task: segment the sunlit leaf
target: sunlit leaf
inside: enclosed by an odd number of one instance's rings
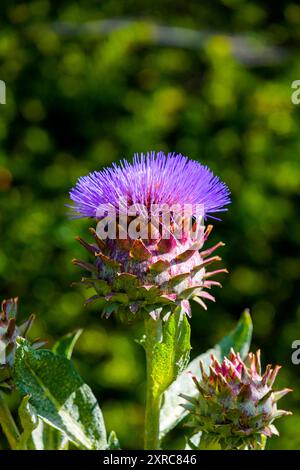
[[[19,338],[15,361],[14,378],[16,384],[23,395],[30,395],[30,402],[36,410],[38,416],[50,425],[66,434],[69,440],[78,446],[88,449],[103,449],[107,447],[105,426],[100,408],[91,390],[83,381],[69,360],[48,350],[34,350],[25,339]]]

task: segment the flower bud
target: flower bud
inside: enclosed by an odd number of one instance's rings
[[[217,444],[223,449],[262,449],[266,438],[279,433],[273,423],[276,419],[292,413],[277,408],[277,401],[292,390],[286,388],[277,392],[273,387],[274,382],[281,366],[273,368],[269,364],[264,373],[261,373],[260,352],[250,353],[244,361],[232,350],[221,364],[212,354],[208,374],[204,368],[204,363],[200,363],[202,377],[200,381],[192,375],[198,394],[192,397],[181,395],[188,402],[183,405],[189,412],[188,426],[192,427],[195,433],[201,431],[201,447],[208,448]]]
[[[7,300],[3,300],[1,305],[0,320],[0,387],[10,389],[12,386],[11,375],[12,377],[12,370],[14,362],[16,347],[16,339],[21,336],[25,338],[34,320],[34,315],[31,315],[24,323],[19,326],[16,325],[16,321],[18,310],[18,298],[12,298]],[[33,345],[35,347],[40,347],[44,342],[35,341]]]

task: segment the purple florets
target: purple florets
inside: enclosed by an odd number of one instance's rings
[[[214,213],[228,210],[224,207],[230,203],[229,190],[227,186],[205,166],[180,154],[170,153],[166,155],[162,152],[150,152],[146,154],[135,154],[132,164],[124,159],[119,165],[113,164],[112,168],[106,168],[101,171],[95,171],[84,177],[80,177],[75,186],[70,192],[70,197],[74,204],[70,206],[74,217],[96,217],[98,206],[105,204],[118,208],[120,199],[126,198],[128,206],[136,204],[142,204],[150,208],[151,204],[167,204],[171,206],[175,204],[183,206],[184,204],[203,205],[205,217],[210,216]]]

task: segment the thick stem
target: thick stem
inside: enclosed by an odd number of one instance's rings
[[[160,397],[154,397],[148,387],[147,393],[146,404],[145,425],[144,448],[146,450],[159,450],[159,427],[160,405]]]
[[[160,340],[162,329],[161,320],[154,320],[150,318],[145,321],[145,331],[146,335],[145,342],[146,359],[147,369],[147,384],[146,403],[145,424],[144,447],[145,450],[155,450],[159,449],[159,425],[160,405],[161,395],[155,383],[152,372],[153,368],[153,353],[155,345]]]
[[[20,435],[17,427],[9,409],[7,405],[4,396],[0,391],[0,424],[9,444],[12,449],[16,448]]]

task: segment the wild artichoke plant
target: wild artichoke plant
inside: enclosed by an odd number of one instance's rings
[[[228,187],[206,167],[181,155],[150,152],[146,155],[135,155],[133,163],[124,162],[80,178],[70,193],[72,217],[91,217],[98,226],[89,228],[95,240],[89,243],[78,237],[79,241],[92,256],[92,263],[75,259],[74,263],[90,272],[90,277],[82,279],[82,283],[95,289],[96,293],[86,303],[96,302],[106,318],[113,313],[125,320],[144,318],[145,334],[140,342],[146,351],[147,373],[147,388],[144,449],[158,449],[160,445],[161,417],[169,413],[162,407],[168,398],[162,399],[172,383],[187,367],[190,350],[190,327],[187,317],[191,316],[190,300],[195,300],[206,309],[205,300],[215,300],[207,290],[220,283],[209,278],[227,269],[219,269],[209,272],[206,267],[222,258],[212,255],[222,242],[210,248],[203,247],[212,228],[206,220],[214,214],[225,210],[230,201]],[[276,400],[288,391],[273,392],[272,387],[278,368],[270,369],[261,377],[258,353],[248,357],[249,367],[233,351],[229,359],[225,359],[221,366],[213,357],[210,377],[204,374],[201,384],[196,381],[200,394],[197,398],[186,397],[189,402],[186,406],[190,411],[195,432],[201,430],[203,436],[202,443],[214,439],[224,448],[253,448],[261,442],[261,436],[276,433],[273,423],[276,417],[287,413],[276,410]],[[178,418],[178,407],[175,418],[168,418],[167,430]],[[248,331],[252,328],[251,321],[246,319]],[[178,399],[178,393],[173,401]]]
[[[232,350],[221,364],[212,354],[208,375],[201,360],[200,362],[202,380],[199,381],[195,376],[192,376],[199,395],[190,397],[185,395],[181,396],[188,402],[183,405],[189,413],[189,425],[196,433],[201,431],[201,448],[215,448],[219,446],[222,449],[260,449],[264,447],[266,438],[278,435],[278,431],[273,423],[276,419],[292,413],[277,408],[277,401],[292,390],[288,389],[274,390],[273,385],[279,370],[280,366],[273,368],[269,364],[263,374],[261,370],[260,351],[248,354],[244,362],[239,355]]]
[[[87,303],[97,301],[106,317],[114,312],[123,318],[129,319],[150,314],[155,319],[160,318],[167,319],[170,313],[179,308],[190,316],[191,312],[189,300],[193,299],[206,308],[204,300],[214,300],[213,296],[206,290],[220,283],[209,279],[216,274],[227,270],[219,269],[211,272],[207,271],[207,266],[222,259],[211,254],[224,243],[220,243],[206,250],[201,250],[213,226],[204,227],[202,222],[214,213],[226,210],[225,206],[230,202],[228,187],[206,167],[181,155],[150,152],[146,155],[135,155],[132,165],[126,161],[79,179],[75,187],[70,191],[70,196],[74,203],[71,207],[75,217],[92,217],[98,222],[105,221],[106,227],[110,228],[113,236],[103,236],[103,223],[100,230],[90,229],[94,238],[94,243],[89,243],[78,237],[79,242],[93,255],[93,264],[75,259],[74,263],[90,272],[92,277],[82,279],[83,284],[95,287],[96,295],[89,299]],[[128,222],[137,229],[132,237]],[[169,216],[166,223],[166,212]],[[190,225],[192,219],[194,224]]]
[[[75,263],[91,272],[91,278],[84,278],[82,282],[95,288],[96,294],[87,302],[96,301],[106,317],[113,313],[125,320],[144,318],[144,334],[139,342],[146,351],[147,375],[144,449],[160,449],[161,439],[186,417],[180,392],[192,393],[186,399],[185,407],[189,412],[189,422],[194,434],[202,432],[200,448],[248,449],[263,448],[265,437],[277,433],[273,420],[288,413],[277,409],[277,401],[290,390],[273,391],[273,384],[279,368],[272,369],[268,366],[265,373],[261,374],[259,353],[249,355],[244,363],[234,351],[220,365],[214,355],[207,375],[201,362],[202,380],[194,379],[197,389],[197,393],[187,392],[191,383],[187,371],[199,366],[197,357],[188,365],[190,350],[190,300],[194,299],[206,308],[204,300],[215,300],[208,290],[219,282],[209,279],[214,275],[225,270],[206,271],[209,265],[221,259],[217,256],[211,256],[221,242],[210,248],[202,248],[213,226],[204,227],[208,217],[214,213],[226,210],[229,201],[229,189],[205,167],[180,155],[158,153],[136,156],[132,164],[123,161],[120,165],[80,178],[71,193],[73,215],[77,217],[91,217],[98,226],[90,228],[95,242],[89,243],[79,238],[80,243],[93,255],[93,264],[75,259]],[[20,327],[16,326],[17,298],[3,301],[0,316],[0,425],[11,449],[59,450],[68,448],[69,442],[82,449],[109,450],[121,448],[114,432],[108,437],[101,410],[90,388],[85,384],[71,362],[72,351],[80,332],[74,332],[58,340],[51,350],[35,350],[42,344],[38,341],[31,344],[24,338],[33,320],[33,315]],[[226,355],[231,346],[249,350],[252,331],[251,316],[245,311],[236,328],[216,346],[216,352]],[[19,410],[20,423],[15,423],[1,387],[16,388],[23,398]]]

